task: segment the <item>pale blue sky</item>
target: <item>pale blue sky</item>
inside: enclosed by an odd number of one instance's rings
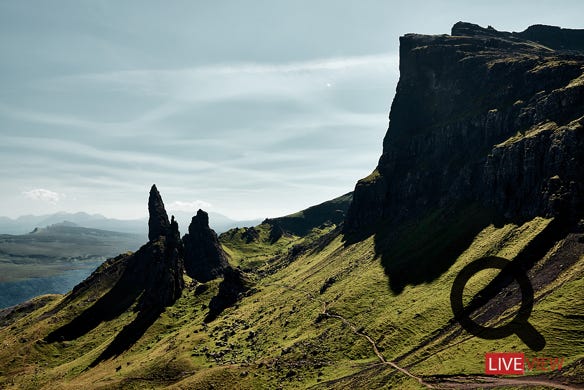
[[[479,5],[471,1],[432,2],[420,1],[399,2],[366,0],[292,1],[3,1],[0,6],[0,215],[42,214],[57,211],[83,211],[121,218],[142,217],[146,212],[147,191],[156,182],[169,209],[194,209],[200,206],[236,218],[260,218],[286,214],[351,191],[359,178],[367,175],[376,166],[387,125],[387,118],[398,77],[398,37],[406,33],[448,33],[453,23],[462,20],[517,32],[536,22],[582,29],[583,1],[489,1]]]

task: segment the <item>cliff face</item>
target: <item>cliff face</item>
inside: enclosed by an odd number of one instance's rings
[[[573,214],[583,207],[584,137],[584,53],[579,52],[583,30],[558,29],[546,26],[534,26],[521,33],[507,33],[466,23],[456,23],[451,35],[429,36],[410,34],[400,37],[400,78],[390,114],[390,123],[383,145],[383,152],[376,170],[368,177],[358,182],[345,224],[346,234],[369,230],[382,221],[398,222],[434,209],[462,203],[477,203],[511,219]]]

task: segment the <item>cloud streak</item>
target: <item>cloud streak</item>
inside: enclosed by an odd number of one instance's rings
[[[205,104],[220,105],[231,105],[246,102],[250,104],[273,104],[278,101],[286,102],[293,113],[292,101],[301,109],[326,118],[330,111],[334,117],[346,113],[340,112],[335,101],[335,94],[344,93],[358,97],[357,90],[387,89],[388,81],[380,84],[380,80],[397,80],[398,56],[392,53],[373,55],[345,57],[286,63],[249,63],[219,64],[187,68],[145,69],[79,74],[48,79],[35,83],[37,90],[50,94],[71,94],[74,100],[78,94],[83,96],[79,99],[86,99],[88,91],[97,96],[114,94],[118,108],[139,102],[143,104],[149,95],[151,102],[144,107],[110,119],[106,116],[89,113],[77,115],[69,110],[65,113],[47,112],[16,106],[0,101],[0,115],[20,121],[78,131],[105,134],[109,137],[118,138],[159,134],[162,126],[165,132],[183,134],[172,122],[174,118],[206,110]],[[225,119],[220,116],[213,119],[220,123]],[[272,107],[263,110],[262,115],[266,115]],[[240,127],[238,131],[246,131]]]
[[[280,97],[286,99],[297,98],[310,100],[310,92],[328,93],[332,90],[340,88],[350,88],[359,80],[375,78],[380,75],[397,75],[398,58],[396,54],[385,54],[334,58],[300,62],[274,64],[252,63],[219,64],[186,68],[164,69],[144,69],[72,75],[47,81],[45,86],[57,89],[68,87],[76,88],[82,85],[92,88],[100,88],[121,93],[143,96],[156,96],[174,101],[174,103],[157,109],[145,115],[142,119],[152,121],[160,120],[181,110],[176,102],[215,102],[242,98],[255,99]]]
[[[32,200],[45,202],[50,204],[55,205],[62,199],[66,196],[65,195],[49,190],[40,188],[22,192],[24,197]]]
[[[200,209],[204,209],[206,210],[212,208],[212,206],[210,203],[200,200],[196,200],[192,201],[175,201],[167,205],[168,211],[174,211],[195,212]]]
[[[265,217],[274,210],[293,211],[316,196],[315,203],[350,190],[358,178],[369,173],[379,154],[382,137],[387,125],[387,102],[373,107],[368,103],[378,96],[385,96],[397,71],[397,57],[391,54],[382,54],[286,63],[231,63],[184,68],[148,69],[80,74],[49,79],[37,85],[39,92],[106,105],[95,110],[72,106],[61,112],[53,105],[44,113],[35,108],[0,102],[0,120],[5,119],[7,131],[0,133],[0,172],[6,183],[24,189],[36,186],[53,189],[55,194],[75,194],[76,201],[71,197],[60,205],[120,217],[142,213],[142,191],[154,182],[165,190],[165,196],[176,201],[169,203],[169,210],[194,212],[199,208],[211,208],[228,215],[251,217]],[[56,205],[61,198],[46,197]],[[108,209],[127,215],[113,215]],[[104,97],[112,98],[111,105]]]

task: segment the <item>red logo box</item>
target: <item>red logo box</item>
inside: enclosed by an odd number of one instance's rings
[[[485,353],[485,374],[490,375],[524,375],[525,358],[523,353]]]

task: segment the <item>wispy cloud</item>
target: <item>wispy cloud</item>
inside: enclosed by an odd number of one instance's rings
[[[194,212],[200,209],[209,209],[213,207],[210,203],[200,200],[195,200],[193,201],[175,201],[167,205],[167,208],[171,211],[177,211]]]
[[[26,198],[38,201],[40,201],[55,205],[62,199],[65,197],[65,194],[58,193],[53,191],[41,188],[33,189],[22,193]]]
[[[0,176],[19,192],[34,186],[44,186],[63,193],[76,193],[78,206],[106,214],[100,207],[135,213],[142,212],[142,191],[153,182],[165,188],[165,195],[177,201],[168,204],[169,210],[191,212],[212,207],[216,211],[247,217],[278,209],[290,211],[308,203],[317,193],[319,201],[350,190],[357,179],[369,173],[377,160],[386,126],[392,83],[397,80],[397,56],[384,54],[276,64],[256,63],[223,64],[175,69],[147,69],[75,75],[52,79],[39,87],[43,93],[82,99],[83,104],[70,106],[48,105],[50,111],[40,112],[35,108],[14,106],[8,101],[0,102],[0,120],[6,119],[6,131],[0,133]],[[89,201],[106,188],[111,194],[97,202]],[[112,99],[92,109],[91,102],[101,102],[106,97]],[[44,196],[55,204],[62,198]],[[61,201],[58,206],[72,207]]]
[[[254,98],[279,96],[288,98],[295,97],[310,99],[309,91],[321,91],[326,94],[332,89],[346,87],[351,80],[374,77],[381,74],[397,73],[398,54],[372,55],[322,59],[310,61],[272,64],[258,63],[219,64],[175,69],[143,69],[72,75],[48,81],[47,85],[57,88],[85,85],[143,96],[152,95],[183,102],[205,101],[209,102],[240,98]],[[166,108],[150,114],[156,118],[172,113],[174,109]]]
[[[110,95],[114,91],[120,107],[139,101],[145,104],[143,109],[123,114],[123,110],[119,110],[120,116],[112,120],[89,113],[77,115],[72,112],[41,112],[0,102],[0,115],[23,121],[71,129],[102,133],[115,138],[159,133],[162,125],[165,131],[172,131],[172,126],[168,129],[168,119],[184,113],[192,113],[195,104],[209,104],[227,102],[236,99],[249,102],[297,101],[306,107],[331,109],[336,92],[359,89],[386,88],[387,82],[380,84],[380,80],[397,79],[398,59],[397,54],[386,54],[345,57],[286,63],[246,63],[222,64],[172,69],[141,69],[81,74],[48,79],[36,83],[36,87],[54,92],[80,94],[86,99],[88,91],[97,98],[102,94]],[[145,100],[149,95],[153,100],[146,105]]]
[[[88,144],[61,139],[34,137],[13,137],[0,135],[0,140],[4,148],[13,148],[23,150],[31,150],[38,154],[44,153],[51,154],[57,158],[71,159],[72,156],[77,163],[96,162],[104,165],[125,166],[130,165],[136,167],[148,166],[153,170],[183,170],[187,169],[191,171],[213,169],[216,164],[193,158],[186,161],[178,157],[142,152],[133,148],[115,150],[103,148],[98,148]]]
[[[97,119],[87,118],[83,118],[70,113],[58,113],[37,111],[15,106],[0,102],[0,116],[9,117],[21,121],[49,126],[54,126],[63,129],[73,129],[77,131],[82,130],[93,132],[106,133],[110,136],[115,138],[132,136],[145,133],[145,129],[150,123],[162,120],[180,111],[180,109],[177,105],[164,103],[153,109],[144,110],[142,114],[135,118],[131,118],[123,121],[105,121]]]

